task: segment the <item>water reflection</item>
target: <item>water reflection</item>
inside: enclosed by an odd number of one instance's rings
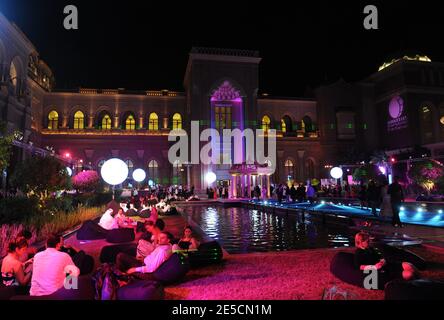
[[[199,225],[208,236],[219,241],[229,253],[241,253],[254,252],[277,251],[312,248],[334,247],[349,246],[352,238],[346,226],[328,226],[312,221],[308,217],[303,221],[295,215],[277,215],[256,210],[241,208],[231,208],[196,206],[192,206],[183,209],[185,215]]]

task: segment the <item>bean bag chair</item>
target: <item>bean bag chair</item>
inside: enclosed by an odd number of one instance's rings
[[[117,255],[122,252],[128,254],[132,256],[136,256],[137,246],[137,244],[133,243],[129,243],[131,244],[122,244],[116,245],[106,246],[101,249],[100,256],[99,258],[101,263],[115,263]]]
[[[122,243],[134,241],[135,237],[134,229],[130,228],[120,228],[118,229],[114,229],[109,231],[106,237],[107,242],[114,243]]]
[[[0,300],[9,300],[14,296],[16,295],[16,291],[14,287],[12,286],[4,286],[2,282],[1,281],[1,276],[0,278]]]
[[[222,249],[220,245],[217,241],[213,241],[200,244],[197,251],[192,251],[188,253],[189,263],[192,268],[203,266],[220,263],[223,257],[223,253]]]
[[[333,258],[330,265],[330,272],[340,280],[345,282],[359,287],[363,287],[364,281],[364,274],[361,270],[354,268],[354,253],[344,252],[338,252]]]
[[[151,210],[149,209],[145,209],[147,210],[143,210],[139,212],[138,216],[142,218],[149,218],[151,215]]]
[[[77,289],[67,289],[63,287],[57,291],[50,295],[42,296],[16,295],[10,299],[12,300],[94,300],[94,288],[90,276],[81,276],[78,278]]]
[[[385,295],[385,300],[444,300],[444,282],[425,279],[420,279],[416,280],[408,281],[398,280],[394,280],[388,283],[387,284],[384,291]]]
[[[105,239],[109,231],[103,228],[96,223],[90,220],[88,220],[83,223],[81,227],[76,233],[76,238],[79,240],[92,240]]]
[[[422,258],[414,253],[406,249],[401,248],[385,244],[384,245],[378,246],[388,261],[399,262],[408,262],[412,264],[420,270],[425,270],[427,266],[426,261]]]
[[[121,287],[117,291],[117,300],[164,300],[164,288],[162,284],[157,281],[143,280],[136,280],[126,285]]]
[[[182,255],[174,253],[171,257],[160,266],[155,272],[150,275],[152,275],[152,279],[160,282],[163,284],[168,284],[177,282],[184,278],[186,274],[189,270],[189,266],[188,259]]]

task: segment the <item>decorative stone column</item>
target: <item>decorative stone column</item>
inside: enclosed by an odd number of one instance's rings
[[[90,114],[88,117],[89,117],[88,120],[89,120],[88,123],[88,128],[92,129],[94,125],[94,115]]]
[[[63,114],[62,123],[62,128],[67,128],[68,126],[68,116],[67,114]]]
[[[139,128],[142,129],[143,127],[143,120],[144,120],[143,116],[140,116],[139,119]]]
[[[247,184],[247,189],[248,195],[247,193],[247,198],[250,198],[251,196],[251,176],[249,173],[247,176],[247,180],[248,186]]]
[[[166,118],[163,118],[163,127],[164,129],[168,129],[168,117],[164,117]]]
[[[117,129],[119,128],[119,117],[117,114],[114,118],[114,128]]]
[[[271,198],[270,182],[270,175],[267,175],[267,179],[266,177],[267,181],[266,183],[267,185],[267,197],[270,198]]]

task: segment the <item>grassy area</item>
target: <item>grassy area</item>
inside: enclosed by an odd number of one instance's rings
[[[5,224],[0,226],[0,257],[3,257],[7,252],[7,248],[10,240],[15,238],[19,232],[20,232],[24,229],[30,230],[33,234],[32,242],[36,242],[44,240],[50,234],[54,233],[59,234],[82,223],[82,222],[95,218],[104,211],[105,207],[86,207],[80,206],[74,211],[68,213],[62,212],[51,214],[38,214],[34,215],[21,224]]]

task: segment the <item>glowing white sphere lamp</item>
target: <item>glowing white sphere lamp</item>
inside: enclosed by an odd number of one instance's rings
[[[154,181],[150,179],[148,182],[148,184],[150,187],[154,186]]]
[[[208,172],[205,177],[206,182],[210,185],[215,182],[217,178],[215,173],[213,172]]]
[[[105,182],[113,186],[118,185],[122,183],[127,179],[129,170],[126,163],[120,159],[116,158],[111,159],[106,161],[103,165],[101,169],[101,175]]]
[[[343,174],[343,170],[342,169],[338,167],[335,167],[331,169],[330,172],[331,177],[335,179],[338,179],[342,178]]]
[[[146,172],[142,169],[139,168],[139,169],[134,170],[133,175],[132,173],[133,179],[137,182],[141,182],[145,180],[146,176]]]
[[[66,167],[67,172],[69,176],[72,176],[73,171],[72,170],[70,167]]]

